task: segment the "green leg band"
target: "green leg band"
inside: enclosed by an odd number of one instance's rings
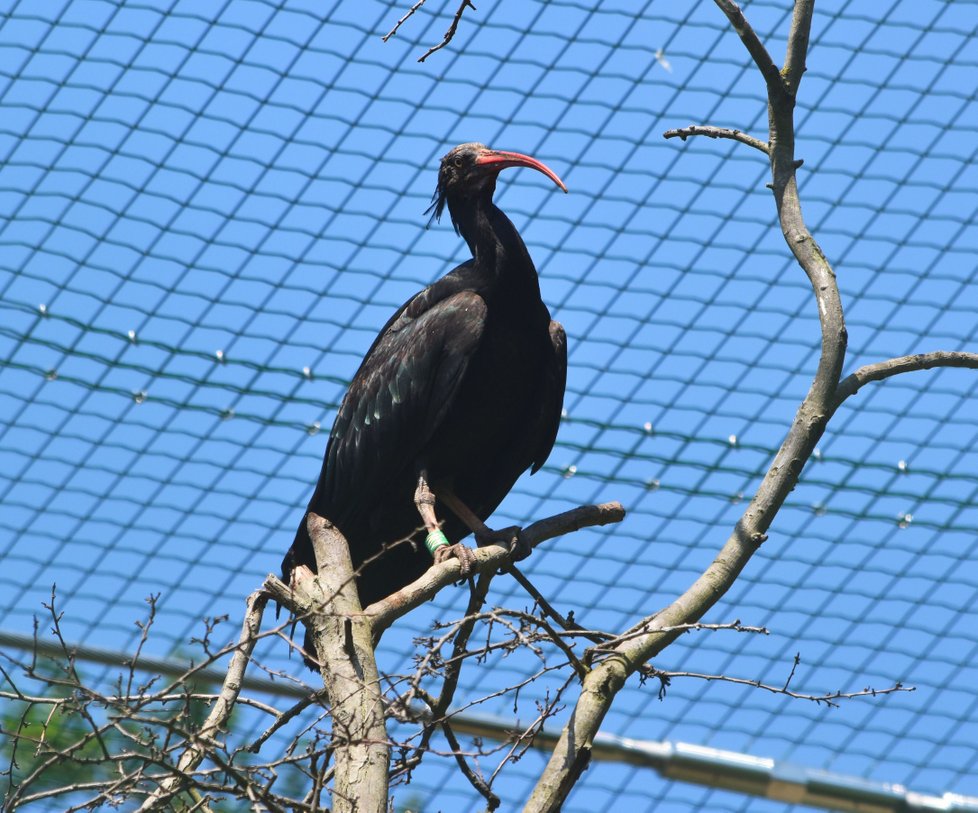
[[[446,547],[450,544],[445,535],[440,529],[428,533],[425,541],[425,545],[430,554],[434,556],[437,550],[442,547]]]

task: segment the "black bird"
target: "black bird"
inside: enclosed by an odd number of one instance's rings
[[[523,165],[541,171],[566,192],[564,184],[547,166],[523,154],[491,150],[480,143],[457,145],[442,159],[430,213],[438,219],[447,205],[454,228],[464,238],[474,256],[406,302],[385,325],[366,354],[340,406],[330,436],[320,477],[307,509],[333,521],[349,542],[361,604],[367,605],[398,590],[421,575],[432,563],[456,554],[466,568],[469,550],[456,543],[473,531],[479,544],[512,538],[511,529],[494,533],[483,524],[527,468],[537,471],[550,455],[558,429],[566,380],[566,336],[541,299],[536,269],[516,228],[492,200],[499,171]],[[304,517],[282,565],[283,579],[289,584],[297,567],[316,568]],[[435,498],[441,515],[440,536]]]

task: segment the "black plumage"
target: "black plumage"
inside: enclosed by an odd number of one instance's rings
[[[440,217],[446,205],[455,228],[471,249],[473,257],[410,299],[391,317],[367,352],[341,404],[331,432],[320,477],[307,509],[334,521],[349,541],[361,602],[365,606],[393,592],[420,576],[433,562],[424,546],[425,530],[415,500],[419,476],[426,475],[447,540],[454,545],[474,529],[443,503],[463,504],[480,520],[487,519],[526,469],[538,470],[550,454],[558,429],[566,379],[566,337],[541,298],[536,270],[518,231],[492,200],[498,171],[509,166],[528,166],[543,172],[566,191],[558,177],[541,163],[520,154],[490,150],[481,144],[463,144],[450,151],[441,162],[432,218]],[[304,517],[281,567],[287,583],[298,565],[316,569]]]

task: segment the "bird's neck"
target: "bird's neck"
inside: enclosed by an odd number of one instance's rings
[[[539,282],[535,268],[520,234],[510,220],[493,202],[490,194],[457,203],[454,207],[449,200],[453,221],[472,252],[476,265],[495,275],[497,283],[530,288],[539,294]]]

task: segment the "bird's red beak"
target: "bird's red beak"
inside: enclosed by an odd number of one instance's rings
[[[532,168],[544,174],[566,193],[568,189],[561,180],[549,167],[533,158],[516,152],[499,151],[487,149],[481,153],[475,161],[476,166],[485,167],[497,172],[505,168],[521,166]]]

